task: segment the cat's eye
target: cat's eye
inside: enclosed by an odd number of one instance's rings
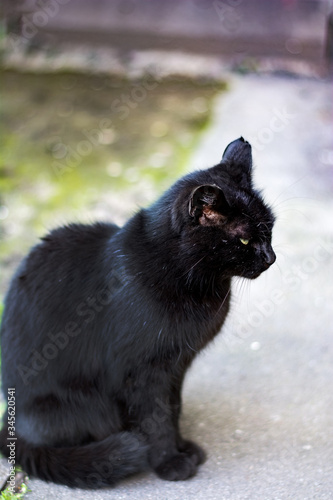
[[[249,241],[249,239],[240,238],[241,243],[245,245],[248,245]]]

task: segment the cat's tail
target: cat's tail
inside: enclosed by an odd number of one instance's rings
[[[114,434],[101,441],[77,447],[55,447],[33,446],[20,437],[16,439],[9,438],[4,428],[0,433],[0,451],[8,458],[8,462],[20,465],[27,474],[44,480],[75,487],[93,489],[113,485],[127,476],[147,469],[147,446],[133,433],[125,432]]]

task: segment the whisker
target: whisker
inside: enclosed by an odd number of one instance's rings
[[[193,351],[197,353],[198,351],[191,347],[187,341],[186,342],[187,346]]]
[[[279,194],[271,204],[274,208],[274,206],[276,202],[280,197],[281,196],[289,189],[293,187],[302,181],[307,177],[307,174],[304,174],[304,175],[288,186],[285,187]]]
[[[196,263],[192,265],[190,269],[188,269],[185,273],[180,276],[180,278],[181,278],[190,273],[204,258],[206,258],[207,255],[205,255],[199,259]]]
[[[231,290],[231,288],[229,288],[229,289],[220,305],[215,315],[213,316],[215,317],[217,316],[224,304],[230,294]]]

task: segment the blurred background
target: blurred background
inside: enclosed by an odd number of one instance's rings
[[[267,2],[256,0],[187,0],[181,1],[137,0],[4,0],[1,7],[1,86],[0,221],[1,240],[0,259],[1,282],[0,295],[4,293],[9,277],[24,253],[40,236],[53,227],[71,220],[90,221],[100,218],[122,223],[137,207],[149,203],[175,179],[187,171],[201,135],[209,126],[214,98],[230,86],[230,74],[269,73],[321,78],[326,75],[330,55],[327,45],[333,34],[328,32],[331,2],[324,0],[274,0]],[[219,155],[226,144],[220,143]]]
[[[1,93],[0,206],[0,305],[15,268],[29,248],[50,229],[69,222],[113,221],[121,225],[140,207],[148,205],[176,179],[194,169],[208,167],[219,161],[226,144],[243,134],[253,146],[256,185],[262,188],[277,217],[273,244],[279,259],[270,271],[251,284],[235,282],[232,311],[222,334],[209,350],[194,363],[185,385],[183,428],[186,436],[199,441],[208,451],[209,459],[194,479],[183,484],[162,483],[152,475],[130,480],[113,492],[96,493],[93,499],[118,498],[156,498],[156,491],[166,499],[331,499],[333,488],[333,397],[332,286],[331,281],[333,245],[332,210],[332,112],[333,8],[331,0],[2,0],[0,15]],[[31,480],[29,498],[38,500],[52,498],[92,498],[89,494]],[[1,479],[6,477],[6,464],[0,460]]]

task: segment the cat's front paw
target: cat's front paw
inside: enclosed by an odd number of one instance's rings
[[[193,460],[185,453],[178,453],[155,468],[156,473],[161,479],[172,481],[185,480],[195,475],[197,467]]]
[[[193,442],[188,440],[182,440],[180,444],[179,445],[179,450],[181,453],[185,453],[192,461],[195,465],[199,465],[205,462],[206,458],[206,454],[205,452],[200,446]]]

